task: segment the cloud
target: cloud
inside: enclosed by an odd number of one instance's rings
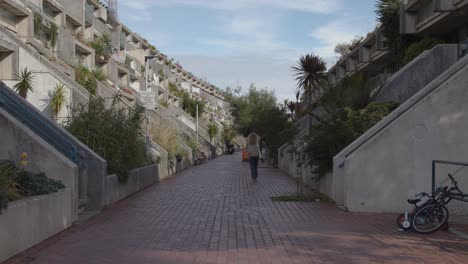
[[[318,45],[315,46],[314,52],[325,58],[329,67],[337,61],[337,54],[335,54],[334,49],[337,44],[345,42],[350,42],[356,36],[365,36],[368,32],[372,31],[375,26],[375,23],[370,22],[368,18],[361,19],[345,19],[337,20],[313,29],[309,36],[318,41]],[[367,20],[365,22],[361,20]]]
[[[239,14],[236,13],[226,17],[218,17],[219,25],[217,30],[221,33],[211,38],[206,38],[200,39],[200,43],[215,47],[228,49],[232,51],[255,52],[265,52],[282,48],[283,45],[278,40],[278,26],[280,19],[280,15],[268,15],[255,13],[255,14],[243,12]]]
[[[153,5],[170,7],[175,6],[193,6],[213,9],[228,10],[239,10],[249,8],[265,8],[284,9],[314,13],[330,13],[339,9],[342,5],[343,0],[287,0],[289,1],[281,0],[169,0],[171,1],[163,0],[121,0],[122,4],[128,7],[141,10],[144,10]]]

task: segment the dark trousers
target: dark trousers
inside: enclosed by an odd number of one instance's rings
[[[252,179],[254,179],[258,178],[258,168],[259,158],[257,157],[250,157],[250,160],[251,174]]]

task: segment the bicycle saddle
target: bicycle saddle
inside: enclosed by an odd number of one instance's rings
[[[409,199],[407,200],[409,204],[414,204],[412,205],[416,204],[422,200],[420,199]]]

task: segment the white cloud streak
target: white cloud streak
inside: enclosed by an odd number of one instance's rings
[[[289,1],[281,0],[168,0],[121,0],[122,4],[133,9],[144,10],[152,6],[164,6],[168,7],[175,6],[193,6],[213,9],[226,10],[238,10],[250,8],[267,8],[284,9],[307,12],[314,13],[330,13],[339,9],[342,5],[342,0],[287,0]]]

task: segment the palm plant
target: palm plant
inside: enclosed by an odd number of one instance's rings
[[[65,104],[66,102],[66,92],[64,84],[60,83],[58,84],[57,84],[53,91],[52,90],[50,101],[50,106],[54,114],[54,117],[57,118],[59,113]]]
[[[294,113],[296,108],[296,103],[292,101],[290,101],[287,99],[284,100],[284,105],[290,112],[292,117],[293,115],[294,117]]]
[[[319,56],[314,54],[309,54],[305,55],[302,55],[299,60],[297,66],[292,67],[295,73],[296,81],[297,79],[298,90],[306,94],[307,95],[311,96],[315,93],[320,93],[320,88],[321,84],[326,78],[326,70],[327,70],[325,61]]]
[[[33,76],[31,71],[30,71],[26,68],[24,68],[17,76],[19,80],[20,81],[16,84],[14,86],[15,91],[22,97],[26,99],[29,91],[33,92],[33,86],[32,88],[33,82],[34,76]]]

